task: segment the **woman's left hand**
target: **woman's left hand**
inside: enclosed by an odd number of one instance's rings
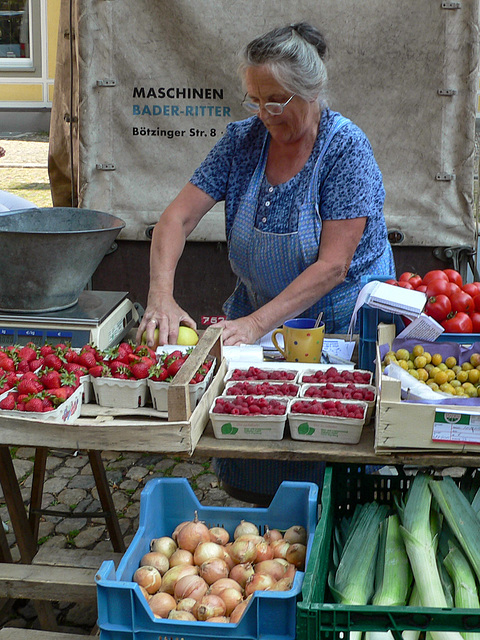
[[[224,320],[215,325],[215,326],[224,328],[222,336],[224,345],[229,346],[237,346],[243,344],[252,344],[261,337],[253,320],[249,315],[235,320]]]

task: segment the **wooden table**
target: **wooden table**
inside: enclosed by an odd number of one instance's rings
[[[70,425],[37,422],[23,418],[7,418],[0,423],[0,480],[18,543],[22,563],[31,565],[37,550],[38,521],[42,497],[46,458],[48,449],[84,450],[88,453],[114,550],[120,553],[125,550],[101,458],[101,451],[166,453],[188,457],[194,452],[201,457],[252,458],[270,460],[302,460],[360,464],[397,465],[410,465],[445,468],[453,466],[472,467],[480,466],[480,454],[461,454],[454,452],[405,452],[378,454],[374,451],[374,424],[365,427],[358,445],[347,445],[298,441],[287,437],[280,441],[267,441],[215,439],[210,423],[203,429],[208,420],[208,410],[214,397],[222,392],[226,363],[222,360],[219,345],[220,330],[209,328],[199,343],[198,357],[201,362],[207,353],[217,353],[217,370],[215,378],[197,407],[191,412],[188,397],[188,382],[199,364],[192,357],[180,371],[172,390],[173,412],[168,422],[151,409],[138,410],[135,416],[114,416],[115,411],[102,409],[102,415],[97,415],[94,407],[86,405],[80,419]],[[12,559],[3,529],[0,525],[0,562],[7,563],[3,565],[4,575],[0,575],[0,597],[33,597],[39,591],[35,589],[35,576],[12,564]],[[30,510],[27,515],[10,456],[9,445],[35,447],[36,453]],[[83,567],[78,569],[73,585],[54,588],[54,570],[50,567],[50,592],[46,587],[40,592],[45,599],[56,600],[59,593],[76,598],[94,597],[93,573]],[[37,600],[36,604],[42,626],[53,629],[55,625],[46,603]],[[17,577],[8,581],[8,565]]]

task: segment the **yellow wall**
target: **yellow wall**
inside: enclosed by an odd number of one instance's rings
[[[41,38],[41,65],[35,59],[35,69],[38,70],[34,74],[23,72],[19,69],[5,72],[0,71],[0,107],[16,106],[37,107],[46,107],[51,106],[53,95],[53,86],[55,75],[57,40],[61,0],[36,0],[40,3],[35,5],[34,16],[40,15],[39,7],[45,14],[47,27],[44,29],[45,20],[36,20],[33,30],[33,38]]]

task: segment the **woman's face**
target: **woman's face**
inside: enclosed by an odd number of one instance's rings
[[[270,133],[273,139],[282,144],[296,142],[312,131],[312,127],[317,127],[318,121],[319,107],[316,101],[308,102],[298,96],[294,97],[285,107],[281,115],[271,115],[264,107],[265,103],[270,102],[284,103],[291,97],[292,93],[281,85],[273,76],[268,66],[264,65],[256,67],[248,67],[245,73],[245,83],[249,98],[261,106],[258,115]]]

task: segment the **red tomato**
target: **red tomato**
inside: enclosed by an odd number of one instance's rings
[[[463,291],[467,293],[473,297],[479,294],[480,293],[479,289],[475,283],[466,283],[462,288]]]
[[[472,332],[475,333],[480,333],[480,313],[478,312],[474,312],[470,314],[470,317],[472,321]]]
[[[389,279],[384,282],[387,284],[391,284],[389,285],[397,286],[398,284],[397,280],[393,279]]]
[[[474,299],[474,303],[475,309],[476,311],[480,311],[480,293],[473,298]]]
[[[423,278],[423,284],[427,284],[433,280],[438,279],[443,279],[448,281],[448,277],[443,270],[432,270],[427,273]]]
[[[433,318],[440,323],[445,320],[452,309],[450,299],[446,295],[440,294],[436,296],[429,297],[429,298],[425,307],[425,313]]]
[[[399,282],[402,281],[408,281],[413,277],[418,275],[412,272],[404,272],[399,276],[398,280]]]
[[[474,304],[472,296],[467,293],[463,291],[455,293],[450,297],[452,307],[452,311],[463,312],[468,313],[474,309]]]
[[[473,324],[471,319],[466,313],[459,311],[461,312],[452,312],[449,317],[441,323],[447,333],[473,333]]]
[[[418,285],[420,286],[415,287],[416,290],[425,293],[427,289],[427,285],[423,284]]]
[[[452,282],[448,282],[447,285],[447,291],[446,295],[450,297],[455,293],[463,290],[461,288],[456,284]]]
[[[463,282],[461,274],[457,271],[453,269],[445,269],[444,272],[447,276],[450,282],[454,282],[456,284],[460,287],[464,286],[463,285]]]
[[[436,279],[430,281],[427,285],[426,293],[427,297],[436,296],[440,294],[445,295],[449,295],[450,282],[446,280],[442,279]]]
[[[410,283],[409,281],[399,281],[398,284],[399,287],[405,288],[411,290],[413,290],[414,287]]]
[[[415,288],[413,289],[417,289],[417,287],[423,284],[423,280],[420,275],[415,275],[411,277],[408,282]]]

